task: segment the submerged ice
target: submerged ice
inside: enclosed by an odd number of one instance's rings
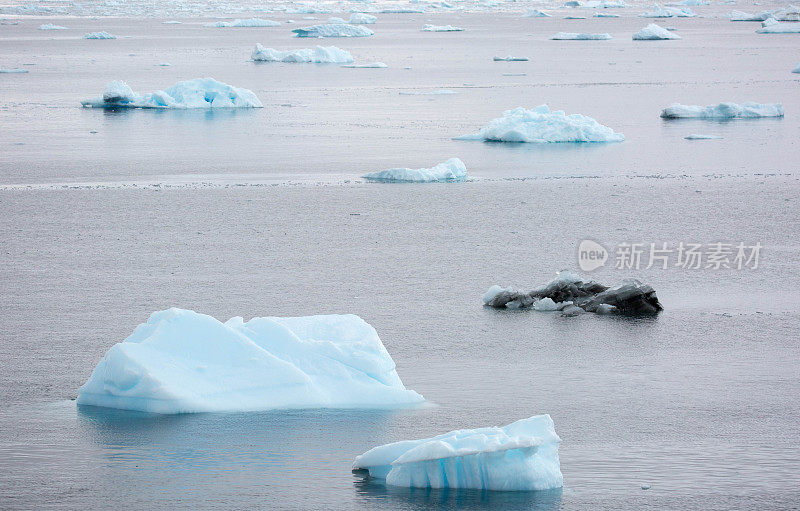
[[[403,168],[395,168],[377,172],[369,173],[362,176],[365,179],[373,181],[392,182],[412,182],[419,183],[442,182],[452,182],[465,181],[467,178],[467,171],[464,163],[459,158],[452,158],[444,162],[439,164],[431,168],[421,168],[417,169]]]
[[[584,142],[620,142],[626,140],[623,134],[614,132],[611,128],[600,124],[593,118],[579,114],[566,114],[562,111],[551,111],[547,105],[542,105],[530,110],[520,107],[504,112],[502,117],[493,120],[476,134],[457,137],[457,140],[478,140],[504,142],[539,143]]]
[[[326,315],[288,318],[270,317],[255,318],[248,321],[235,317],[223,323],[210,316],[175,308],[154,313],[126,339],[109,349],[78,393],[77,404],[163,413],[222,411],[246,411],[291,408],[389,408],[424,403],[422,396],[404,387],[395,369],[395,365],[373,327],[355,315]]]
[[[282,51],[271,48],[266,48],[260,44],[257,44],[251,55],[252,61],[265,62],[304,63],[351,63],[354,59],[350,53],[337,47],[333,46],[326,47],[318,46],[314,49],[299,49],[287,51]]]
[[[446,25],[440,26],[429,24],[423,25],[422,31],[431,32],[452,32],[463,31],[466,29],[450,25]]]
[[[237,19],[230,21],[222,21],[207,23],[203,26],[213,28],[245,28],[268,27],[272,27],[281,26],[281,23],[276,21],[257,18],[253,18],[249,19]]]
[[[210,78],[197,79],[180,82],[164,90],[143,94],[135,93],[125,82],[119,81],[110,82],[100,98],[85,100],[81,103],[84,107],[107,108],[151,108],[174,109],[211,108],[261,108],[263,105],[252,91],[242,88],[237,88]]]
[[[385,479],[387,485],[406,487],[432,488],[471,489],[499,491],[526,491],[562,488],[563,482],[558,453],[558,447],[561,440],[555,431],[553,422],[549,415],[539,415],[517,421],[504,427],[489,427],[454,431],[430,438],[397,442],[373,448],[355,459],[353,466],[354,470],[368,470],[371,477]]]
[[[722,119],[745,118],[776,117],[783,117],[784,113],[784,109],[781,103],[763,104],[749,102],[740,104],[731,103],[721,103],[717,105],[705,106],[674,104],[662,110],[661,117],[666,119],[687,118]]]
[[[551,37],[552,40],[608,40],[612,38],[610,34],[606,33],[578,33],[560,32]]]
[[[584,312],[609,313],[628,315],[655,314],[663,309],[652,287],[633,279],[629,279],[614,287],[608,287],[591,280],[587,280],[568,271],[560,271],[556,278],[545,285],[528,292],[511,287],[492,286],[483,296],[483,304],[496,308],[518,309],[527,308],[543,311],[561,311],[566,315],[573,315]]]

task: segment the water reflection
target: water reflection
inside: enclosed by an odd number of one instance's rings
[[[407,488],[388,486],[381,480],[369,477],[366,471],[358,471],[353,474],[354,479],[353,483],[359,502],[363,507],[376,508],[389,504],[394,509],[439,509],[444,510],[457,509],[461,510],[482,509],[515,510],[519,509],[543,511],[561,509],[562,489],[527,492],[504,492],[496,491]]]

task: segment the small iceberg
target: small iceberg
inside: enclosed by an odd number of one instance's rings
[[[252,18],[250,19],[237,19],[230,21],[221,21],[203,24],[205,27],[214,28],[246,28],[269,27],[281,26],[281,23],[276,21],[257,18]]]
[[[523,61],[529,61],[529,58],[525,57],[517,57],[511,56],[501,57],[495,56],[492,61],[506,61],[510,62]]]
[[[511,287],[492,286],[483,296],[483,305],[504,309],[532,309],[540,311],[561,311],[565,315],[572,316],[585,312],[591,312],[603,314],[642,315],[656,314],[663,309],[652,287],[633,279],[629,279],[614,287],[608,287],[591,280],[587,280],[565,270],[558,273],[557,277],[544,286],[528,292]]]
[[[763,11],[759,13],[753,14],[748,13],[741,11],[735,10],[728,14],[728,16],[731,21],[740,21],[759,22],[764,21],[772,16],[772,11]]]
[[[652,23],[632,35],[632,40],[669,40],[682,39],[679,35],[675,34],[668,30],[656,24]]]
[[[282,51],[271,48],[267,48],[257,43],[251,55],[251,60],[259,62],[307,63],[338,63],[343,64],[355,61],[350,53],[337,47],[333,46],[326,47],[318,46],[314,49],[300,49],[288,51]]]
[[[666,7],[662,8],[656,3],[651,11],[646,12],[640,15],[641,17],[656,18],[686,17],[694,17],[697,15],[687,8]]]
[[[552,40],[608,40],[612,38],[610,34],[606,33],[578,33],[560,32],[551,37]]]
[[[593,118],[579,114],[566,115],[564,111],[551,111],[547,105],[542,105],[530,110],[520,107],[504,112],[502,117],[494,119],[478,133],[459,137],[455,140],[478,140],[502,142],[537,143],[600,142],[620,142],[626,140],[623,134],[614,132],[611,128],[600,124]]]
[[[380,62],[367,62],[369,63],[355,64],[350,64],[341,66],[347,68],[362,68],[366,69],[373,68],[388,68],[387,64]]]
[[[0,68],[0,74],[24,74],[29,72],[28,70],[21,68]]]
[[[529,8],[523,16],[524,17],[551,17],[551,15],[545,12],[538,9]]]
[[[429,32],[451,32],[464,31],[464,28],[457,27],[450,25],[439,26],[435,25],[427,24],[423,26],[422,31]]]
[[[307,27],[295,29],[292,31],[298,37],[307,37],[311,38],[318,37],[365,37],[374,35],[373,31],[363,26],[337,23],[331,24],[323,24]]]
[[[762,22],[762,28],[756,30],[756,33],[763,34],[779,34],[800,33],[800,23],[785,23],[779,22],[773,18],[770,18]]]
[[[665,119],[692,118],[709,119],[759,118],[764,117],[784,117],[784,109],[781,103],[763,104],[748,102],[740,105],[733,103],[721,103],[717,105],[706,106],[684,105],[676,103],[662,110],[661,117]]]
[[[390,182],[422,183],[443,182],[462,182],[467,180],[467,171],[464,163],[459,158],[452,158],[444,162],[439,164],[431,168],[421,168],[417,169],[401,168],[395,168],[377,172],[369,173],[362,176],[363,178],[371,181]]]
[[[89,33],[84,34],[83,39],[96,39],[101,40],[114,39],[118,38],[116,36],[104,31],[99,32],[95,32]]]
[[[586,16],[576,16],[572,15],[570,16],[565,16],[564,19],[571,20],[587,19]]]
[[[689,140],[703,140],[722,139],[723,137],[715,135],[695,134],[691,134],[685,137],[684,138],[684,139]]]
[[[792,73],[799,73],[800,75],[800,62],[792,71]]]
[[[618,18],[621,16],[618,14],[598,12],[593,14],[593,17],[600,18]]]
[[[78,391],[77,404],[159,413],[232,412],[298,408],[394,408],[421,405],[425,399],[416,392],[406,389],[396,371],[395,364],[373,327],[356,315],[323,315],[303,317],[268,317],[254,318],[246,322],[238,316],[223,323],[210,316],[175,308],[153,313],[146,323],[140,324],[126,340],[111,347],[95,368],[88,380]]]
[[[168,109],[221,108],[262,108],[262,104],[253,92],[247,89],[237,88],[210,78],[204,78],[180,82],[165,90],[144,94],[135,93],[125,82],[119,81],[110,82],[100,98],[86,100],[82,102],[83,107],[104,108],[145,108]]]
[[[538,415],[501,427],[489,427],[466,430],[457,430],[427,439],[401,441],[373,448],[355,459],[353,470],[368,470],[370,477],[384,479],[387,485],[405,487],[430,488],[473,489],[492,491],[528,491],[562,488],[563,482],[558,453],[560,439],[554,429],[553,421],[549,415]]]
[[[66,30],[69,28],[62,26],[57,25],[50,23],[46,23],[48,24],[43,24],[38,27],[38,30]]]
[[[349,19],[349,24],[375,24],[378,17],[364,13],[352,13]]]

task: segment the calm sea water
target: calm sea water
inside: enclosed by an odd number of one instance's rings
[[[754,35],[755,26],[716,19],[670,20],[685,38],[675,44],[634,45],[628,38],[645,20],[536,20],[476,15],[442,19],[471,29],[461,34],[419,34],[424,15],[383,19],[372,39],[335,42],[363,60],[383,60],[388,70],[300,66],[256,66],[246,60],[253,43],[298,47],[285,30],[225,31],[139,20],[59,20],[81,34],[91,26],[134,38],[87,42],[33,29],[45,19],[0,27],[3,67],[35,63],[28,75],[0,75],[0,309],[0,508],[269,509],[672,509],[796,508],[800,502],[799,356],[800,276],[797,85],[795,39]],[[101,356],[152,312],[174,305],[226,318],[347,312],[359,314],[378,330],[405,384],[438,405],[421,411],[308,411],[160,416],[74,406],[74,397]],[[562,440],[563,491],[527,493],[411,490],[388,487],[349,471],[353,458],[375,445],[471,427],[498,425],[539,413],[550,413]],[[666,309],[658,318],[635,319],[483,309],[479,297],[492,284],[534,287],[576,263],[577,244],[588,237],[611,248],[620,243],[762,243],[758,269],[600,269],[591,276],[609,284],[633,275],[653,285]],[[81,110],[77,101],[99,93],[107,80],[123,77],[141,91],[204,75],[256,90],[267,108],[254,112],[214,113]],[[592,116],[629,137],[622,145],[527,147],[451,141],[449,137],[474,131],[505,108],[543,103]],[[725,99],[784,102],[786,119],[724,123],[660,121],[658,111],[672,101],[705,104]],[[363,184],[359,173],[399,165],[426,165],[459,155],[477,179],[470,183],[424,186]],[[546,41],[550,34],[575,26],[576,31],[610,31],[616,39],[586,43]],[[454,96],[400,96],[399,90],[458,89]],[[531,62],[491,63],[492,55],[529,55]],[[685,134],[723,134],[724,140],[686,142]],[[61,183],[103,183],[96,187],[62,188]],[[521,68],[527,77],[502,77]]]

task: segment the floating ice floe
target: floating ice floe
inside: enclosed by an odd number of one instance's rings
[[[721,103],[717,105],[706,106],[684,105],[676,103],[662,110],[661,117],[666,119],[689,118],[716,119],[750,118],[773,117],[784,117],[784,109],[781,103],[764,104],[748,102],[740,105],[733,103]]]
[[[349,24],[375,24],[378,17],[364,13],[352,13],[349,19]]]
[[[426,12],[425,8],[421,7],[398,7],[396,8],[385,8],[379,11],[379,13],[384,14],[418,14]]]
[[[641,17],[658,18],[685,17],[694,17],[697,15],[687,8],[666,7],[662,8],[658,4],[654,4],[653,9],[640,15]]]
[[[182,24],[182,22],[181,21],[173,20],[167,20],[169,21],[164,21],[161,23],[166,24]]]
[[[21,74],[28,73],[29,71],[25,69],[21,68],[0,68],[0,74]]]
[[[552,40],[608,40],[612,38],[610,34],[606,33],[576,33],[560,32],[551,37]]]
[[[452,32],[463,31],[466,29],[459,27],[457,27],[450,25],[439,26],[435,25],[427,24],[423,26],[422,31],[431,32]]]
[[[542,105],[530,110],[520,107],[504,112],[502,117],[493,120],[478,133],[457,137],[456,140],[478,140],[504,142],[547,143],[588,142],[620,142],[625,140],[624,134],[616,133],[610,128],[600,124],[592,118],[579,114],[566,114],[562,111],[551,111],[547,105]]]
[[[762,22],[762,28],[756,30],[756,33],[765,34],[779,34],[800,33],[800,23],[785,23],[779,22],[773,18],[769,18]]]
[[[632,39],[635,40],[667,40],[682,39],[679,35],[673,33],[657,24],[651,23],[639,31],[633,34]]]
[[[735,10],[728,14],[731,21],[756,21],[760,22],[772,17],[772,11],[763,11],[759,13],[753,14],[748,13],[736,10]]]
[[[95,32],[89,33],[84,34],[83,38],[86,39],[102,39],[100,40],[109,39],[116,39],[116,36],[104,31],[99,32]]]
[[[598,12],[593,14],[593,17],[600,18],[619,18],[620,16],[619,14]]]
[[[585,16],[565,16],[564,19],[572,20],[587,19],[587,17]]]
[[[792,71],[792,73],[800,73],[800,64],[798,64]]]
[[[418,405],[424,402],[423,396],[405,388],[396,371],[394,362],[373,327],[356,315],[325,315],[302,317],[262,317],[245,322],[240,316],[223,323],[210,316],[174,308],[154,313],[126,339],[110,348],[78,392],[77,404],[160,413],[219,412],[298,408],[391,408]]]
[[[180,82],[165,90],[142,94],[135,93],[125,82],[119,81],[109,82],[101,98],[82,101],[82,105],[86,107],[103,108],[149,108],[172,109],[217,108],[261,108],[263,105],[252,91],[242,88],[237,88],[210,78],[204,78]]]
[[[528,491],[562,488],[563,482],[558,453],[558,447],[561,440],[555,432],[553,422],[549,415],[538,415],[501,427],[489,427],[466,430],[457,430],[427,439],[402,441],[376,447],[357,457],[353,465],[353,470],[367,470],[371,477],[384,479],[387,485],[405,487],[466,489],[475,489],[493,491]]]
[[[628,4],[622,0],[604,0],[599,3],[598,7],[603,8],[624,8],[628,7]]]
[[[608,287],[591,280],[587,280],[565,270],[558,273],[557,277],[546,285],[528,292],[511,287],[492,286],[483,296],[483,303],[494,308],[519,309],[532,309],[542,311],[561,311],[564,315],[571,316],[586,312],[629,315],[656,314],[663,309],[652,287],[633,279],[629,279],[614,287]]]
[[[452,90],[444,89],[437,89],[439,90],[427,91],[401,91],[397,94],[402,95],[409,95],[407,96],[416,95],[450,95],[457,94],[457,92]]]
[[[529,8],[523,16],[524,17],[551,17],[551,15],[545,12],[538,9],[530,8]]]
[[[367,62],[369,63],[355,64],[350,64],[341,66],[347,68],[386,68],[389,66],[382,62]]]
[[[268,27],[272,27],[281,26],[282,24],[276,21],[257,18],[253,18],[249,19],[235,19],[231,21],[221,21],[203,24],[205,27],[216,28],[245,28]]]
[[[703,140],[722,139],[723,137],[715,135],[695,134],[691,134],[685,137],[683,137],[687,140]]]
[[[525,57],[517,57],[511,56],[501,57],[495,56],[492,61],[507,61],[511,62],[520,61],[529,61],[529,58]]]
[[[307,27],[295,29],[291,31],[299,37],[363,37],[375,35],[373,31],[361,25],[356,25],[335,23],[333,24],[323,24]]]
[[[467,180],[467,171],[463,162],[457,158],[451,158],[445,162],[438,164],[431,168],[421,168],[417,169],[401,168],[395,168],[377,172],[369,173],[362,176],[363,178],[371,181],[392,182],[424,183],[441,182],[462,182]]]
[[[251,55],[251,60],[259,62],[307,63],[350,63],[354,61],[352,55],[346,51],[334,46],[325,47],[317,45],[316,49],[299,49],[287,51],[282,51],[271,48],[267,48],[257,43]]]
[[[668,6],[699,6],[710,5],[711,2],[707,0],[683,0],[679,2],[672,2],[665,4]]]
[[[62,26],[57,25],[50,23],[46,23],[48,24],[43,24],[38,27],[38,30],[66,30],[69,28]]]

